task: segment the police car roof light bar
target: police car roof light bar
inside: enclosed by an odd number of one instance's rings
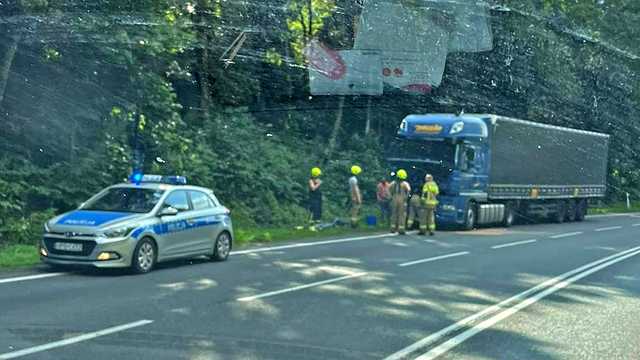
[[[148,174],[135,173],[131,175],[130,180],[131,182],[136,184],[145,183],[159,183],[175,185],[186,185],[187,181],[186,177],[182,176],[164,176],[160,175]]]

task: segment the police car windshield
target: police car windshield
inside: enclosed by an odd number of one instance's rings
[[[123,212],[140,213],[147,213],[151,211],[157,203],[165,190],[137,188],[113,188],[106,191],[99,196],[87,202],[81,209],[85,210]]]

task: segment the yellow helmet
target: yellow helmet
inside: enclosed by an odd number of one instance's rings
[[[311,169],[311,176],[314,177],[319,177],[322,173],[321,169],[319,167],[315,167]]]
[[[351,168],[351,173],[354,175],[359,175],[362,171],[361,167],[357,165],[353,165]]]
[[[406,171],[403,169],[399,169],[396,174],[399,179],[401,180],[405,180],[407,177],[408,176]]]

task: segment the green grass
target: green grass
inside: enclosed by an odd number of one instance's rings
[[[0,248],[0,268],[16,268],[30,266],[39,263],[39,258],[37,246],[31,245],[17,244],[3,247]]]
[[[601,207],[591,207],[589,210],[589,214],[595,215],[596,214],[626,213],[640,212],[640,203],[636,202],[631,202],[631,208],[628,209],[625,202],[616,202],[618,203],[607,204]]]

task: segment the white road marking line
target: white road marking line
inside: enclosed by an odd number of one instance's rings
[[[304,247],[323,245],[340,243],[347,242],[359,241],[369,239],[373,239],[391,237],[398,236],[398,234],[393,234],[390,233],[386,234],[375,235],[338,239],[322,241],[300,243],[287,245],[268,247],[236,251],[232,251],[229,255],[241,255],[257,253],[279,250]]]
[[[612,227],[608,227],[595,229],[596,232],[600,232],[605,231],[615,230],[622,229],[622,226],[610,226]]]
[[[336,278],[326,280],[293,287],[251,296],[244,297],[236,299],[237,301],[246,302],[251,301],[262,298],[269,297],[281,294],[319,286],[340,281],[363,276],[368,275],[368,272],[360,272]]]
[[[446,353],[455,347],[477,334],[505,319],[530,306],[550,295],[592,274],[631,257],[638,255],[640,251],[636,251],[631,253],[624,255],[582,272],[570,278],[557,283],[552,286],[489,318],[476,325],[432,349],[428,352],[418,357],[416,360],[432,360]]]
[[[64,275],[67,273],[44,273],[46,274],[42,274],[23,276],[10,278],[6,278],[0,279],[0,284],[16,282],[46,278]]]
[[[439,256],[423,259],[398,264],[398,266],[403,267],[419,264],[429,262],[455,257],[461,256],[469,254],[468,250],[463,252],[459,252],[445,255]]]
[[[593,218],[612,217],[637,217],[640,213],[614,213],[612,214],[604,214],[592,215],[588,215],[587,218]]]
[[[0,354],[0,360],[12,359],[61,347],[93,339],[99,337],[127,330],[133,328],[146,325],[152,323],[152,320],[142,320],[101,330],[69,338],[62,340],[49,343],[24,349],[8,353]]]
[[[632,227],[639,227],[640,225],[640,223],[636,223],[638,224],[633,224]]]
[[[567,233],[550,236],[551,239],[556,239],[568,237],[579,235],[583,234],[583,232],[570,232],[572,233]]]
[[[531,239],[529,240],[519,241],[515,242],[498,245],[492,246],[491,248],[493,249],[497,249],[515,246],[531,243],[536,242],[538,241],[535,239]]]
[[[428,346],[440,340],[444,337],[451,333],[466,327],[470,324],[483,317],[497,312],[504,309],[506,305],[525,298],[539,291],[555,284],[592,267],[606,262],[621,255],[630,253],[640,250],[640,246],[614,254],[587,264],[548,280],[534,287],[513,296],[487,308],[480,312],[465,318],[437,332],[432,334],[385,358],[385,360],[398,360],[403,359],[420,349]]]

